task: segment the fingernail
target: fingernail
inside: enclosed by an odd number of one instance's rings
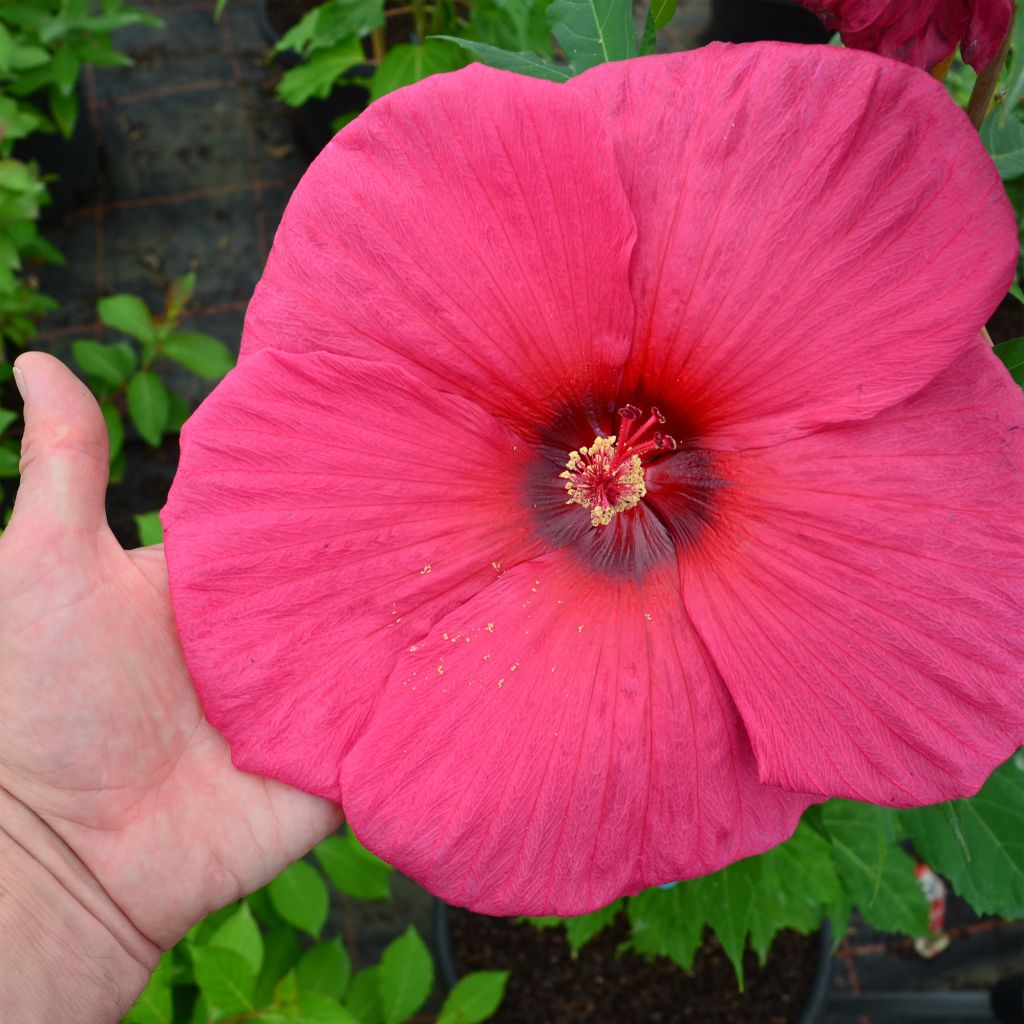
[[[23,401],[27,400],[26,388],[24,375],[22,371],[19,367],[15,366],[13,368],[13,380],[18,389]]]

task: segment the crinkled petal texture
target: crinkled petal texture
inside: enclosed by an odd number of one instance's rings
[[[979,344],[915,397],[863,424],[838,427],[771,449],[737,454],[722,468],[734,485],[720,516],[724,526],[689,567],[684,586],[685,604],[740,710],[764,779],[775,784],[903,807],[974,793],[991,770],[1024,741],[1024,526],[1024,406],[1020,390],[988,348]]]
[[[473,65],[457,75],[432,76],[412,90],[384,98],[331,142],[300,182],[275,238],[272,255],[247,313],[242,356],[267,347],[297,351],[331,351],[385,359],[411,369],[439,387],[470,395],[511,421],[524,404],[553,411],[577,397],[580,379],[614,379],[629,348],[632,317],[627,268],[636,229],[618,178],[608,138],[593,108],[557,85]]]
[[[767,44],[708,48],[690,55],[601,65],[570,83],[604,107],[623,181],[639,229],[630,275],[636,311],[634,344],[622,393],[668,394],[689,411],[706,443],[727,449],[772,444],[830,423],[866,418],[912,394],[970,344],[1012,282],[1017,230],[996,171],[967,120],[935,80],[874,56],[831,48]]]
[[[797,0],[820,17],[827,27],[839,32],[846,46],[867,50],[926,69],[934,67],[952,54],[959,44],[964,61],[979,71],[995,57],[1009,29],[1013,11],[1013,0]]]
[[[286,214],[248,317],[241,362],[184,429],[181,466],[164,517],[171,587],[186,655],[209,718],[228,738],[237,764],[341,802],[362,840],[450,901],[497,913],[582,913],[648,885],[707,872],[785,839],[808,801],[834,793],[903,804],[968,793],[1023,735],[1020,726],[1020,455],[1021,397],[976,337],[1013,275],[1017,229],[998,178],[964,117],[927,75],[866,53],[768,44],[609,64],[560,86],[475,67],[388,95],[333,141],[303,180]],[[644,500],[599,529],[579,506],[566,507],[560,473],[570,452],[613,430],[614,409],[632,402],[665,409],[682,449],[648,465]]]
[[[416,647],[399,658],[368,729],[344,764],[345,810],[356,831],[373,849],[444,898],[486,913],[579,914],[646,886],[704,874],[789,837],[810,797],[762,785],[736,710],[679,600],[679,578],[673,564],[647,574],[642,582],[596,578],[564,552],[519,565],[458,609],[442,617]]]
[[[477,407],[453,395],[439,400],[429,387],[396,367],[316,352],[302,357],[266,350],[243,361],[184,427],[182,464],[163,515],[179,626],[188,662],[208,717],[228,738],[236,765],[338,801],[340,761],[364,726],[395,658],[447,609],[469,599],[497,576],[495,566],[529,554],[531,541],[514,478],[529,453],[513,434]]]

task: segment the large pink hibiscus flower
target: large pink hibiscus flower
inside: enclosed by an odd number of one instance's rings
[[[839,32],[845,46],[872,51],[926,69],[936,66],[960,47],[963,60],[979,71],[995,57],[1009,29],[1013,11],[1013,0],[797,0],[805,7],[819,15],[826,27]]]
[[[341,802],[356,832],[368,846],[449,900],[489,912],[579,914],[648,885],[706,873],[785,839],[808,803],[832,794],[907,806],[972,792],[1024,737],[1021,394],[977,334],[1012,278],[1016,229],[998,177],[966,120],[933,80],[887,60],[846,51],[766,44],[609,64],[560,86],[474,66],[385,97],[331,142],[297,188],[247,316],[242,361],[184,429],[182,464],[164,515],[172,592],[187,658],[210,720],[228,736],[237,765]]]

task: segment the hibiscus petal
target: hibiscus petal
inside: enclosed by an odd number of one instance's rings
[[[377,101],[322,152],[298,186],[282,221],[263,277],[247,313],[242,356],[267,347],[302,352],[316,349],[384,359],[416,368],[417,375],[521,419],[524,407],[542,421],[579,392],[580,375],[617,379],[629,343],[632,315],[627,269],[636,229],[619,181],[609,140],[585,98],[556,85],[475,65],[451,75],[439,75]]]
[[[1012,281],[1017,244],[1015,220],[996,171],[966,118],[937,82],[913,69],[866,54],[832,48],[760,44],[738,47],[709,46],[693,53],[602,65],[567,85],[603,104],[639,233],[631,270],[637,329],[622,394],[642,385],[647,394],[671,393],[689,407],[709,444],[732,448],[772,444],[834,422],[864,419],[914,393],[969,345]]]
[[[364,843],[447,901],[492,914],[580,914],[649,885],[706,873],[787,838],[810,799],[761,784],[735,709],[682,609],[675,566],[649,572],[642,580],[598,576],[563,554],[553,553],[509,571],[464,605],[447,613],[398,663],[375,709],[372,723],[344,764],[345,814]]]
[[[991,352],[980,342],[920,395],[868,422],[824,431],[772,449],[725,457],[720,464],[732,487],[718,530],[685,565],[685,603],[741,712],[765,782],[904,807],[971,794],[1024,739],[1024,532],[1019,511],[1024,505],[1024,399]]]
[[[341,758],[363,724],[398,655],[437,617],[495,579],[499,568],[533,552],[520,480],[531,454],[507,428],[463,398],[440,396],[396,367],[320,354],[301,356],[265,351],[250,357],[228,376],[182,431],[182,461],[163,517],[173,599],[186,657],[209,720],[227,736],[236,765],[337,800]]]

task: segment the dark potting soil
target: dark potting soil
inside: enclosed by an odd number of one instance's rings
[[[666,958],[648,960],[630,952],[617,957],[616,948],[628,938],[628,926],[624,917],[581,949],[573,961],[562,928],[538,930],[528,923],[482,916],[451,908],[449,918],[456,968],[462,973],[484,969],[506,969],[511,972],[501,1008],[493,1019],[494,1024],[694,1024],[794,1024],[811,993],[818,959],[818,938],[787,931],[778,934],[765,968],[760,968],[753,953],[745,954],[745,992],[739,993],[733,968],[718,941],[711,936],[697,955],[692,974],[687,974]]]

